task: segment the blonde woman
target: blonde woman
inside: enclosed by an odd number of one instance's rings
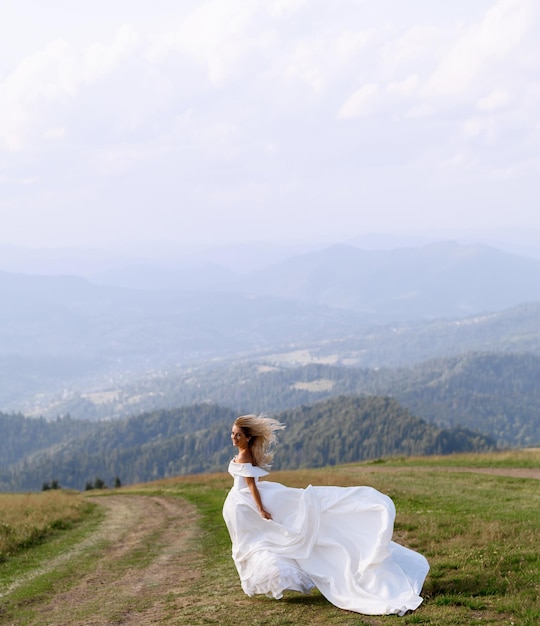
[[[236,419],[232,427],[231,439],[238,452],[229,465],[229,473],[234,477],[234,484],[224,503],[223,514],[232,542],[232,555],[246,595],[264,594],[279,599],[287,589],[307,593],[315,587],[332,603],[341,608],[369,615],[394,614],[401,615],[418,607],[422,601],[420,591],[430,566],[423,556],[392,541],[395,508],[390,498],[370,487],[308,487],[304,489],[289,488],[281,484],[260,479],[268,474],[277,432],[285,427],[276,420],[263,416],[245,415]]]

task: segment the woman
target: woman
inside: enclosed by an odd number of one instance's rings
[[[341,608],[369,615],[400,614],[416,609],[423,600],[419,595],[430,565],[423,556],[392,541],[395,508],[390,498],[369,487],[308,487],[304,489],[289,488],[269,481],[258,482],[260,477],[267,475],[277,432],[285,427],[279,421],[264,416],[246,415],[235,419],[231,435],[233,445],[238,448],[238,453],[228,466],[235,484],[224,502],[223,514],[232,542],[232,555],[240,577],[243,590],[247,595],[264,594],[280,599],[286,589],[305,593],[316,587],[330,602]]]

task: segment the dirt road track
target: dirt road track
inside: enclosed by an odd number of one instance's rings
[[[527,478],[540,479],[540,469],[534,468],[471,468],[473,469],[465,468],[456,468],[455,471],[465,471],[509,477],[520,478]]]
[[[434,468],[426,467],[425,470],[427,471],[435,469],[438,471],[461,472],[477,473],[516,478],[527,478],[540,479],[540,469],[532,468],[484,468],[450,467],[440,467]]]
[[[197,515],[194,507],[179,498],[131,495],[116,495],[95,499],[107,512],[106,519],[90,540],[95,544],[103,541],[104,548],[89,569],[85,568],[74,585],[56,595],[47,603],[39,607],[36,622],[40,626],[103,626],[112,624],[133,625],[160,624],[179,624],[179,613],[189,598],[185,592],[199,575],[190,565],[195,551],[191,540],[195,531]],[[77,558],[77,554],[67,554],[64,558]]]

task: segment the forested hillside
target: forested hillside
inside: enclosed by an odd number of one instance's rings
[[[232,410],[207,404],[200,404],[171,411],[159,411],[138,415],[128,419],[108,422],[79,422],[81,430],[78,437],[67,439],[52,426],[47,438],[59,437],[55,443],[43,446],[37,453],[35,446],[29,445],[29,454],[19,457],[18,462],[4,467],[0,480],[0,489],[5,490],[39,489],[43,481],[59,480],[61,486],[82,489],[87,482],[91,482],[98,476],[107,480],[110,484],[117,476],[129,482],[136,482],[179,473],[192,473],[204,470],[204,463],[209,451],[205,446],[206,433],[217,424],[231,424],[236,415]],[[25,418],[24,431],[31,433],[35,424],[39,434],[42,425],[39,420]]]
[[[45,482],[58,481],[61,486],[82,489],[98,477],[110,485],[118,478],[125,484],[151,480],[168,476],[213,471],[224,471],[228,461],[234,454],[230,439],[230,427],[238,412],[211,404],[200,404],[168,411],[157,411],[122,420],[98,423],[98,427],[75,439],[61,442],[47,449],[33,453],[1,472],[0,485],[2,490],[37,490]],[[491,449],[496,444],[492,439],[465,429],[442,429],[413,416],[393,399],[376,397],[342,397],[274,415],[287,425],[275,462],[275,468],[313,467],[377,458],[382,456],[420,454],[445,454],[454,452]],[[31,429],[33,419],[26,425]]]
[[[435,361],[415,367],[395,388],[393,395],[416,415],[442,426],[454,426],[461,425],[488,434],[496,439],[501,446],[530,446],[540,444],[540,357],[528,354],[518,355],[490,355],[484,354]]]
[[[8,467],[22,458],[30,456],[34,452],[63,443],[97,430],[100,425],[84,420],[73,420],[68,416],[51,421],[40,418],[30,419],[19,414],[6,414],[0,412],[0,471]]]
[[[237,363],[222,363],[143,380],[119,390],[107,401],[92,402],[92,397],[75,397],[54,408],[59,411],[91,419],[118,417],[139,411],[150,411],[204,402],[228,406],[239,412],[275,412],[341,395],[371,394],[392,396],[416,415],[439,426],[461,425],[490,435],[502,446],[527,446],[540,444],[540,356],[529,354],[467,354],[460,356],[432,360],[407,368],[382,368],[374,369],[329,365],[317,363],[294,368],[271,358]]]
[[[369,396],[364,398],[350,397],[340,397],[278,414],[279,419],[288,425],[288,429],[282,437],[283,441],[275,466],[282,469],[323,466],[396,455],[416,455],[447,454],[459,451],[486,450],[494,447],[494,440],[464,428],[441,429],[414,416],[391,398]]]

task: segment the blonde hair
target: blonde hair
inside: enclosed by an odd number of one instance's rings
[[[245,436],[249,438],[249,446],[254,464],[268,470],[274,454],[272,448],[277,442],[276,431],[284,429],[286,426],[275,419],[260,415],[249,414],[237,418],[234,423],[237,426],[242,430]]]

